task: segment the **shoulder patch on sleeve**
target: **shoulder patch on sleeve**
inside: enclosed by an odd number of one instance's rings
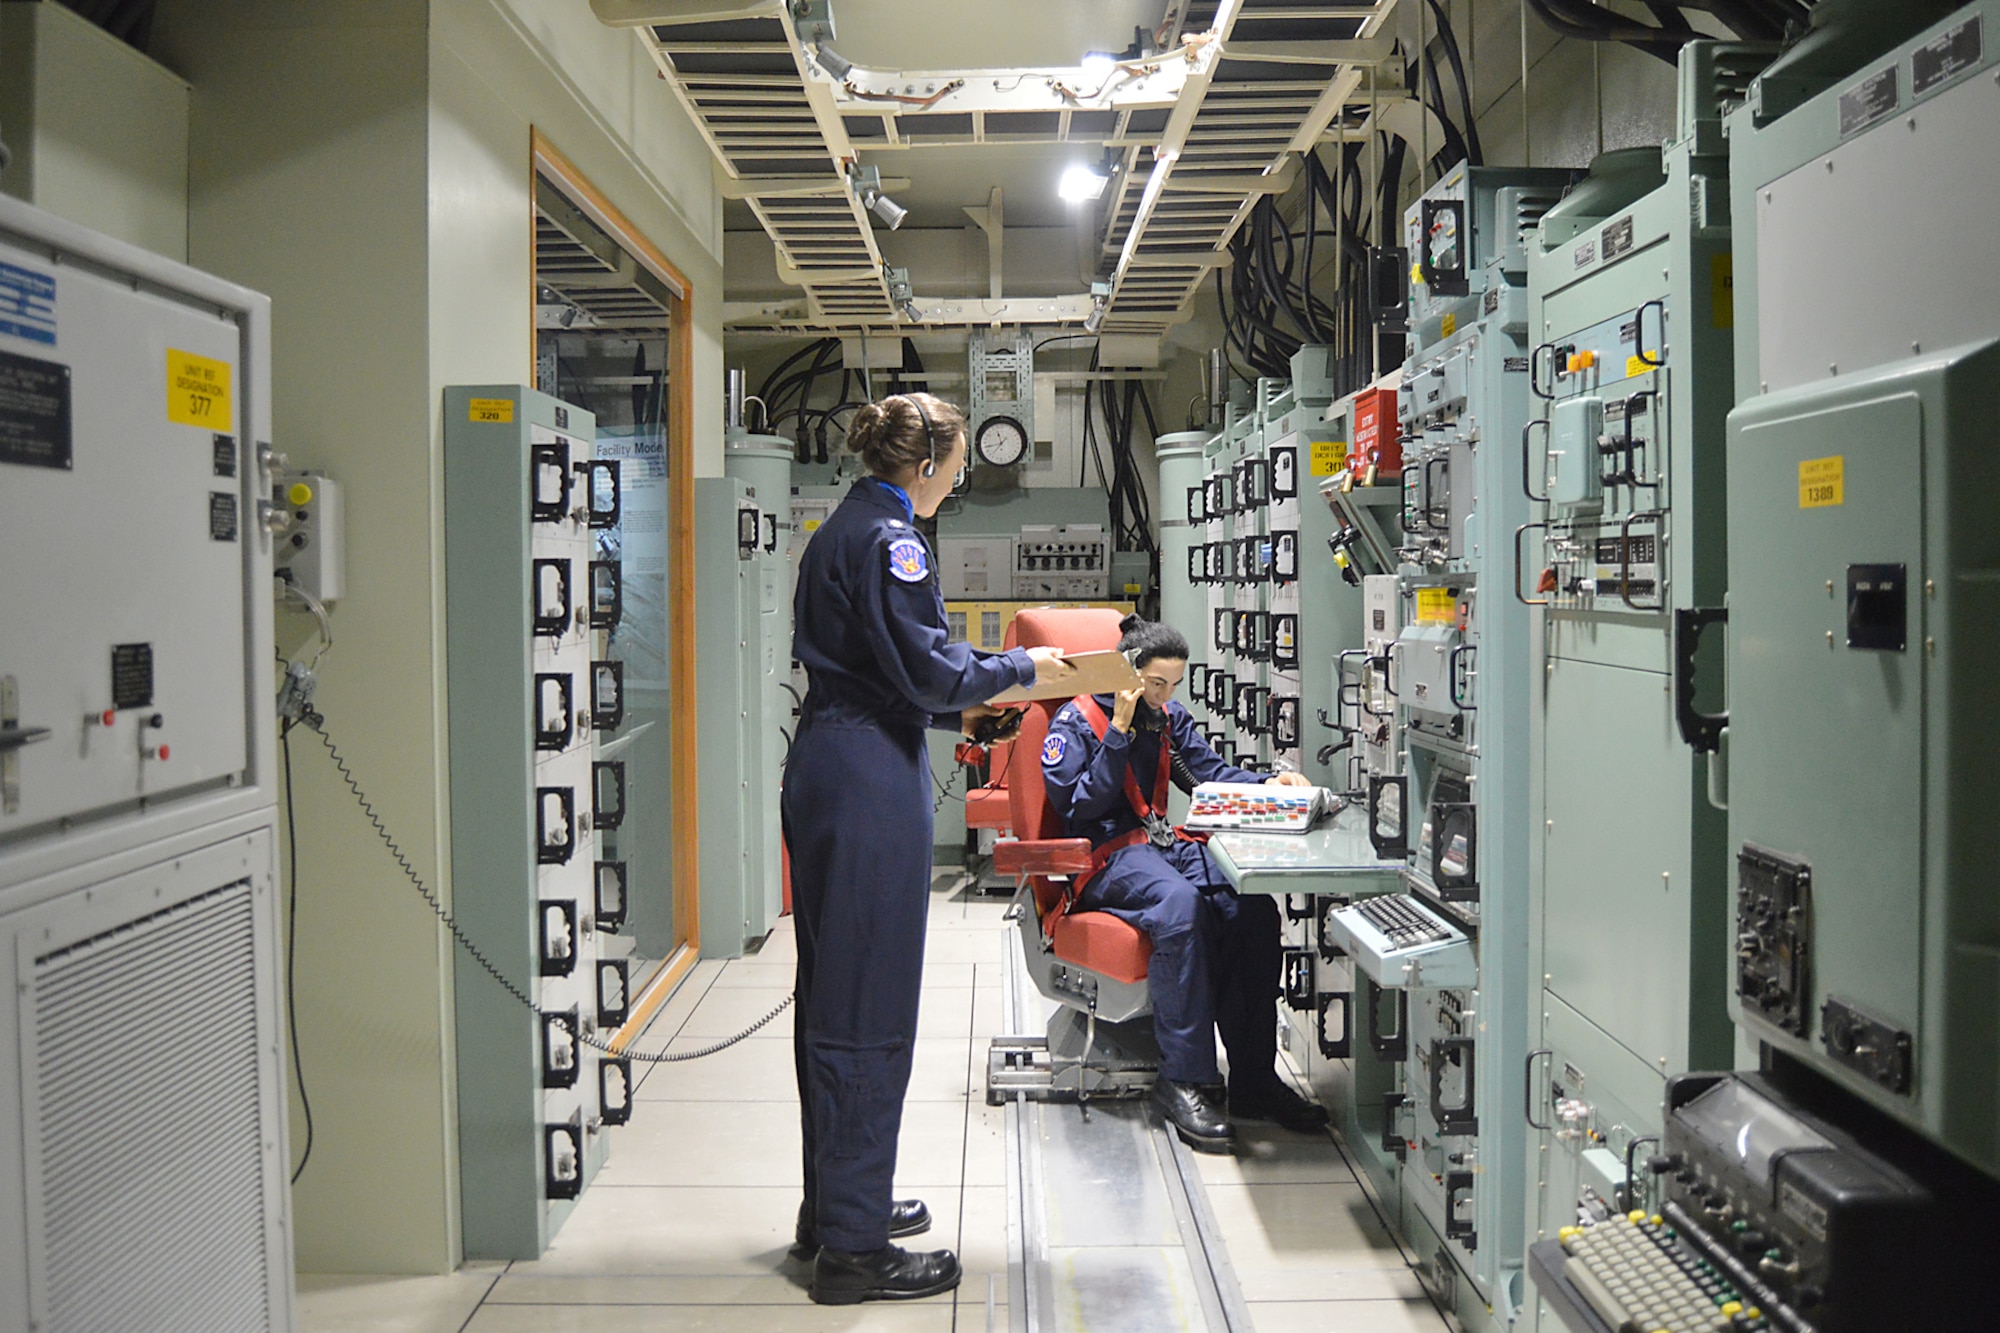
[[[1058,763],[1062,760],[1067,746],[1066,738],[1060,733],[1051,731],[1047,736],[1042,751],[1042,761],[1046,764]]]
[[[929,576],[930,568],[924,543],[918,538],[901,538],[890,543],[888,547],[888,558],[890,571],[895,578],[906,583],[919,583]]]

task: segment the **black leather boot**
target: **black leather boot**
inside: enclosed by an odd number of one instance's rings
[[[1198,1151],[1220,1153],[1230,1152],[1234,1134],[1220,1106],[1220,1098],[1204,1088],[1160,1077],[1155,1082],[1150,1097],[1152,1104],[1188,1145]]]
[[[961,1283],[961,1266],[952,1251],[911,1252],[892,1245],[873,1252],[857,1254],[822,1248],[817,1255],[810,1291],[812,1301],[822,1304],[850,1304],[873,1300],[897,1300],[918,1299],[951,1291]]]
[[[930,1228],[932,1220],[924,1201],[916,1199],[892,1201],[889,1236],[896,1238],[923,1233]],[[789,1252],[791,1257],[803,1262],[812,1262],[819,1248],[807,1207],[803,1202],[799,1211],[795,1228],[795,1243]]]
[[[1266,1120],[1295,1133],[1312,1134],[1324,1133],[1329,1123],[1329,1115],[1325,1108],[1301,1096],[1281,1080],[1275,1080],[1251,1093],[1231,1090],[1228,1101],[1228,1113],[1233,1120]]]

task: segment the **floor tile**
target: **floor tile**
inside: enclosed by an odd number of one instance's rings
[[[966,1119],[963,1103],[935,1102],[905,1102],[899,1139],[896,1184],[897,1198],[916,1193],[928,1198],[942,1189],[956,1190],[964,1178]]]
[[[849,1307],[791,1306],[674,1306],[670,1328],[681,1333],[951,1333],[954,1311],[950,1295],[895,1305],[860,1305]],[[466,1327],[465,1333],[657,1333],[663,1326],[661,1308],[644,1306],[553,1307],[497,1304],[484,1307]]]
[[[1236,1125],[1237,1144],[1234,1154],[1195,1154],[1197,1165],[1204,1182],[1223,1185],[1298,1183],[1357,1184],[1352,1171],[1329,1136],[1323,1133],[1316,1135],[1296,1134],[1271,1124],[1243,1122]]]
[[[800,1183],[800,1133],[796,1103],[777,1101],[706,1102],[659,1100],[637,1109],[631,1124],[612,1130],[611,1155],[592,1191],[607,1186],[786,1186],[796,1189]]]
[[[1005,1106],[986,1106],[982,1092],[976,1092],[971,1099],[967,1118],[964,1183],[968,1186],[1005,1186],[1007,1182],[1005,1148]],[[984,1070],[983,1065],[976,1072],[977,1086],[983,1089]]]
[[[1221,1185],[1210,1182],[1204,1188],[1246,1299],[1293,1301],[1356,1300],[1403,1300],[1422,1296],[1417,1281],[1358,1185],[1302,1184]]]
[[[792,1179],[781,1187],[751,1188],[736,1185],[693,1187],[616,1187],[600,1181],[587,1192],[541,1260],[512,1264],[508,1278],[602,1276],[637,1277],[665,1276],[762,1278],[785,1277],[792,1271],[785,1253],[792,1243],[799,1204],[798,1163],[788,1163]]]
[[[918,1038],[954,1038],[966,1042],[971,1038],[974,988],[968,987],[924,988],[920,1000],[917,1033]]]
[[[1450,1327],[1426,1298],[1416,1297],[1392,1300],[1310,1301],[1250,1301],[1249,1308],[1256,1333],[1444,1333]]]
[[[297,1278],[297,1325],[303,1333],[457,1333],[504,1270],[505,1264],[474,1262],[452,1274],[432,1277],[369,1277],[299,1274]]]
[[[988,987],[975,990],[973,996],[971,1027],[974,1040],[982,1044],[989,1042],[992,1037],[1004,1034],[1006,1028],[1003,1006],[1003,994],[998,988]]]
[[[797,1099],[793,1044],[789,1037],[767,1037],[761,1034],[722,1051],[696,1060],[657,1067],[654,1076],[643,1081],[635,1098],[634,1124],[642,1121],[651,1114],[651,1101],[782,1101],[796,1107]],[[715,1044],[713,1038],[681,1036],[665,1046],[668,1053],[684,1053]]]
[[[790,1038],[767,1038],[760,1034],[714,1055],[661,1068],[657,1077],[644,1080],[636,1097],[635,1123],[648,1117],[650,1101],[780,1101],[796,1106],[797,1095],[793,1048]],[[906,1102],[924,1101],[963,1104],[969,1084],[970,1057],[968,1043],[962,1038],[918,1038]],[[709,1039],[684,1037],[667,1044],[668,1052],[688,1051],[712,1044]],[[979,1073],[983,1090],[984,1067],[982,1062]]]
[[[679,1305],[762,1306],[810,1304],[802,1265],[780,1272],[704,1275],[569,1274],[508,1274],[495,1283],[487,1299],[488,1304],[572,1305]]]
[[[756,988],[786,990],[792,988],[797,965],[791,960],[775,961],[758,958],[745,958],[727,961],[713,985],[719,988]]]
[[[963,1192],[960,1229],[956,1239],[956,1247],[966,1275],[963,1292],[982,1306],[985,1299],[986,1274],[995,1274],[998,1278],[997,1300],[1005,1305],[1008,1260],[1007,1239],[1008,1200],[1005,1186],[967,1186]]]
[[[791,994],[791,986],[763,989],[713,987],[677,1031],[676,1036],[716,1039],[735,1035],[764,1017]],[[758,1035],[790,1039],[794,1012],[788,1008],[758,1031]]]
[[[925,952],[925,963],[1000,963],[1003,959],[1003,930],[941,930],[930,932],[927,938]]]

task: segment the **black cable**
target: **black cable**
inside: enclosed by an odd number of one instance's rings
[[[555,1016],[541,1009],[527,992],[505,975],[465,933],[451,912],[444,907],[387,828],[323,725],[323,718],[308,723],[321,740],[342,779],[380,839],[420,897],[467,955],[511,997],[543,1020],[553,1017],[567,1019],[567,1012]],[[578,1030],[573,1033],[579,1042],[612,1056],[650,1064],[677,1063],[702,1058],[737,1044],[767,1025],[794,1002],[795,994],[788,994],[778,1005],[742,1032],[700,1050],[675,1054],[620,1050],[596,1035]]]
[[[1086,340],[1096,341],[1100,335],[1089,333],[1069,333],[1051,336],[1036,342],[1030,351],[1038,352],[1044,347],[1052,344],[1069,341]]]
[[[1474,166],[1483,165],[1483,149],[1472,104],[1472,93],[1454,28],[1441,0],[1427,0],[1437,21],[1437,35],[1457,83],[1468,163]]]
[[[290,1183],[295,1185],[303,1173],[314,1146],[314,1118],[305,1081],[299,1043],[295,983],[298,894],[298,858],[294,815],[295,801],[288,733],[296,723],[288,720],[280,729],[285,791],[285,811],[289,868],[286,958],[286,1010],[294,1074],[297,1081],[305,1124],[305,1144],[297,1165],[291,1173]]]

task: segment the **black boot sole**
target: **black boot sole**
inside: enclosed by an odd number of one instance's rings
[[[915,1300],[943,1294],[956,1289],[962,1281],[962,1272],[923,1288],[873,1288],[824,1290],[816,1285],[808,1289],[812,1302],[824,1305],[845,1305],[884,1300]]]
[[[1170,1119],[1166,1119],[1166,1123],[1182,1141],[1195,1151],[1220,1155],[1228,1155],[1233,1153],[1235,1140],[1233,1136],[1218,1137],[1204,1136],[1193,1134]]]

